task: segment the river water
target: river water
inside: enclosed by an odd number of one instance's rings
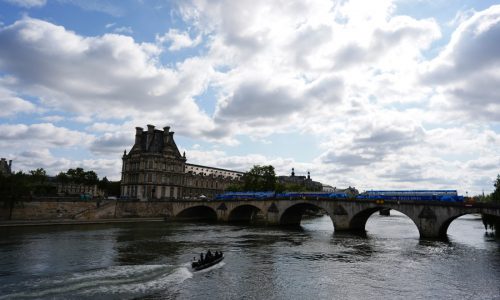
[[[221,224],[152,222],[148,223],[0,228],[0,299],[423,299],[500,299],[500,241],[486,234],[479,216],[468,215],[454,221],[448,231],[449,242],[420,240],[416,226],[404,215],[392,211],[389,217],[374,214],[368,221],[366,236],[334,233],[332,223],[328,216],[303,219],[300,228],[290,229]],[[191,272],[189,261],[205,249],[224,250],[225,258],[222,263],[200,272]]]

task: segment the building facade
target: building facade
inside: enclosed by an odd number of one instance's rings
[[[152,125],[147,125],[147,132],[140,127],[136,127],[135,143],[129,153],[124,152],[122,168],[121,193],[122,197],[148,201],[189,199],[202,198],[206,197],[210,198],[223,191],[230,185],[239,181],[244,173],[236,171],[186,163],[187,159],[185,153],[181,154],[174,140],[174,132],[170,132],[170,127],[164,127],[162,131],[157,129]]]
[[[290,176],[278,176],[278,182],[284,184],[290,184],[303,187],[308,191],[322,191],[322,183],[315,181],[312,180],[310,176],[310,172],[307,172],[307,177],[305,176],[297,176],[295,173],[294,168],[292,168],[292,171]]]
[[[69,196],[80,195],[84,194],[89,195],[93,197],[101,197],[105,195],[104,191],[100,189],[97,185],[90,185],[71,183],[64,183],[56,182],[55,184],[57,188],[57,194],[60,196]]]
[[[0,161],[0,175],[10,175],[12,172],[12,160],[7,161],[5,158],[1,158]]]
[[[322,191],[325,192],[332,193],[336,191],[336,188],[330,185],[323,184],[322,187]]]

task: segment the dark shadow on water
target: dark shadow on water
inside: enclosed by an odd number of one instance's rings
[[[485,231],[484,236],[485,237],[489,239],[500,240],[500,235],[497,235],[495,231]]]
[[[334,232],[334,236],[340,238],[350,238],[354,237],[359,238],[370,239],[370,236],[368,235],[366,230],[359,230],[355,231],[340,231]]]

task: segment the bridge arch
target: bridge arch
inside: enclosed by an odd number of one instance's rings
[[[175,216],[176,220],[201,220],[216,221],[217,219],[217,215],[216,211],[212,208],[208,206],[204,205],[197,205],[195,206],[189,207],[181,211]]]
[[[452,222],[461,217],[467,215],[472,215],[476,213],[466,212],[464,212],[451,217],[447,219],[443,222],[442,223],[439,228],[439,236],[443,238],[447,238],[448,237],[447,233],[449,228],[452,223]]]
[[[232,209],[229,213],[228,218],[228,222],[237,223],[248,223],[253,224],[258,223],[263,220],[262,210],[256,206],[249,204],[244,204],[236,207]]]
[[[326,208],[316,204],[308,202],[299,202],[301,203],[296,203],[286,208],[281,214],[279,218],[279,224],[282,225],[295,226],[299,226],[301,222],[303,215],[308,211],[316,211],[320,209],[326,211],[332,221],[332,225],[334,223],[332,218],[330,214]]]
[[[401,213],[410,219],[415,227],[421,235],[421,230],[418,225],[418,221],[414,219],[414,216],[410,213],[400,209],[395,209],[391,207],[383,206],[375,206],[362,210],[358,212],[351,218],[349,226],[351,230],[356,231],[366,231],[366,224],[368,220],[373,214],[382,210],[389,209],[394,210]]]

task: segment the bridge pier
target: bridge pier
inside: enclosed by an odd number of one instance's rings
[[[332,220],[334,227],[334,231],[340,231],[345,232],[352,231],[356,231],[356,229],[351,227],[350,223],[350,219],[349,216],[342,216],[336,215],[334,216],[333,216]]]
[[[265,216],[266,218],[266,224],[269,225],[280,225],[280,221],[279,214],[278,212],[271,212],[269,210]]]
[[[421,238],[432,239],[437,239],[446,238],[446,230],[443,235],[441,232],[442,222],[438,222],[437,218],[435,217],[424,218],[420,217],[417,222],[415,222],[419,232]]]
[[[448,238],[447,237],[446,233],[442,234],[439,229],[440,228],[429,226],[417,226],[419,231],[420,237],[420,238],[425,239],[442,239],[446,240]]]
[[[220,222],[228,222],[228,214],[224,211],[217,210],[217,221]]]

